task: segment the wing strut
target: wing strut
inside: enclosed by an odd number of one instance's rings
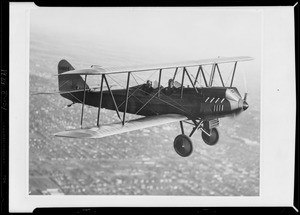
[[[200,84],[201,87],[201,81],[202,80],[198,81],[198,77],[200,77],[201,80],[201,75],[202,74],[204,82],[205,82],[205,86],[208,87],[208,86],[205,75],[204,74],[203,70],[202,65],[199,65],[199,66],[196,77],[194,83],[195,86],[197,82]],[[201,74],[199,73],[201,72]]]
[[[98,110],[97,125],[99,127],[100,114],[100,110],[102,105],[103,93],[103,78],[104,80],[103,76],[105,75],[102,75],[101,78],[100,93],[99,107]]]
[[[84,86],[84,91],[82,103],[82,107],[81,118],[81,127],[82,129],[83,119],[84,106],[85,102],[86,90],[86,85],[87,75],[85,75]]]
[[[201,66],[201,64],[198,68],[197,74],[195,78],[194,85],[196,85],[199,74],[200,72]],[[199,82],[199,84],[200,84],[200,83]]]
[[[181,90],[180,98],[182,99],[183,93],[183,87],[185,72],[185,68],[184,66],[182,77]]]
[[[125,106],[124,110],[123,117],[122,125],[124,126],[125,122],[125,118],[127,110],[128,100],[129,86],[129,84],[131,72],[128,72],[127,81],[126,93],[125,98]]]
[[[207,88],[208,86],[204,72],[202,66],[200,65],[202,75],[206,86]]]
[[[209,82],[209,87],[211,87],[213,82],[215,71],[216,64],[213,64],[212,67],[212,69]]]
[[[237,61],[236,61],[234,65],[234,67],[231,81],[230,87],[232,87],[233,82],[236,69]]]
[[[178,68],[179,67],[176,67],[175,72],[173,78],[173,83],[177,74]]]
[[[105,75],[103,75],[103,77],[107,86],[109,92],[114,104],[116,111],[117,114],[119,119],[121,120],[121,118],[119,112],[118,107],[115,100],[112,92],[110,88],[107,80]]]
[[[218,64],[216,64],[217,69],[219,74],[219,76],[221,80],[223,87],[225,87],[222,77],[220,71]]]
[[[157,96],[159,97],[160,95],[160,89],[161,77],[162,69],[159,70],[159,74],[158,87],[158,92]]]
[[[198,91],[193,82],[186,68],[184,66],[184,69],[193,87],[198,94]]]

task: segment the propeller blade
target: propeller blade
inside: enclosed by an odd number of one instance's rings
[[[248,93],[245,93],[244,95],[244,99],[242,100],[246,101]]]

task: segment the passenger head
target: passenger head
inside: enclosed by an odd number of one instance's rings
[[[168,85],[171,89],[172,88],[174,87],[174,83],[173,79],[169,79]]]
[[[148,86],[152,86],[152,82],[149,80],[148,79],[146,83]]]

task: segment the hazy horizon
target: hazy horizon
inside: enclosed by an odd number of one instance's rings
[[[31,18],[31,36],[38,33],[47,41],[55,40],[54,46],[59,44],[61,49],[66,49],[83,55],[80,61],[86,64],[119,64],[118,59],[129,64],[148,63],[183,61],[188,60],[235,56],[252,56],[255,60],[250,63],[246,62],[247,79],[251,82],[256,83],[260,81],[261,51],[261,12],[253,9],[214,9],[192,8],[72,8],[40,8],[32,11]],[[107,60],[110,54],[115,58],[110,62],[102,62],[103,57]],[[68,52],[63,58],[68,58]],[[72,44],[71,50],[68,44]]]

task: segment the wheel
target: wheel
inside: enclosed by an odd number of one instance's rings
[[[174,148],[177,154],[178,154],[183,157],[187,157],[188,156],[192,153],[193,149],[192,141],[191,140],[188,136],[181,134],[182,135],[178,135],[174,140]]]
[[[208,145],[212,145],[211,146],[216,144],[218,142],[219,138],[218,130],[216,128],[212,128],[210,131],[210,134],[212,135],[208,136],[205,132],[202,131],[202,138],[204,142]]]

